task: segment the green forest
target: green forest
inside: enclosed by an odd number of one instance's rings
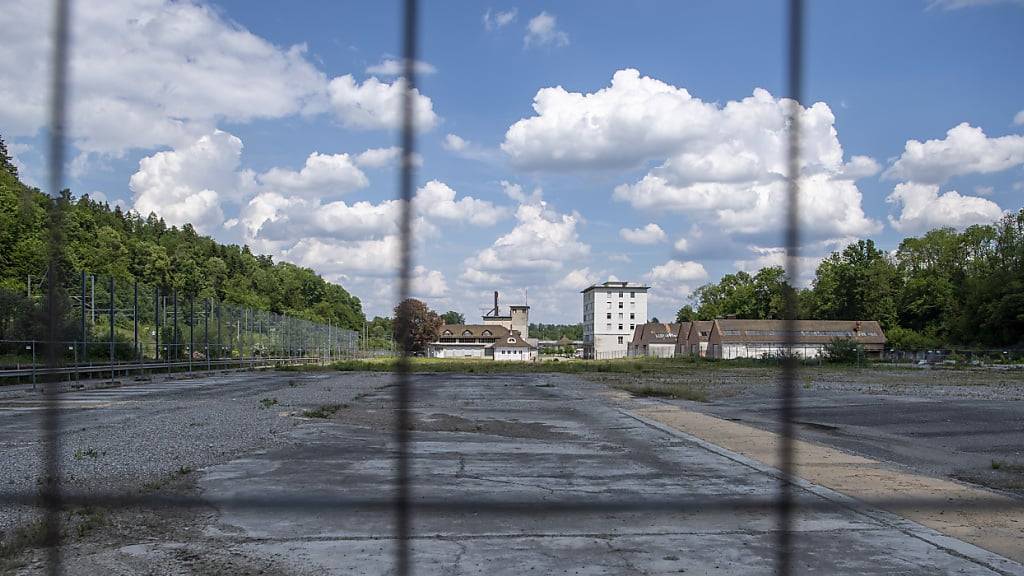
[[[879,320],[893,346],[907,350],[946,346],[1019,347],[1024,344],[1024,210],[1006,215],[990,225],[973,225],[960,232],[950,228],[933,229],[922,236],[905,238],[894,252],[882,251],[870,240],[858,241],[824,259],[816,269],[810,288],[796,290],[800,318]],[[785,291],[789,289],[782,268],[769,266],[752,275],[743,271],[723,276],[719,282],[702,285],[694,294],[695,306],[687,305],[678,311],[677,321],[706,320],[733,314],[738,318],[777,319],[783,316]]]
[[[573,324],[569,325],[536,323],[529,324],[529,335],[533,338],[537,338],[541,340],[560,340],[563,336],[571,340],[583,340],[583,328],[582,324]]]
[[[28,283],[42,281],[48,264],[49,213],[59,204],[62,222],[59,228],[62,236],[61,270],[66,282],[76,282],[79,272],[85,271],[105,279],[113,275],[120,286],[134,281],[165,290],[174,290],[184,298],[213,299],[254,309],[269,311],[307,320],[361,331],[365,322],[360,300],[340,286],[328,282],[309,269],[286,263],[275,263],[270,256],[255,255],[245,246],[220,244],[210,237],[200,235],[189,224],[177,229],[152,214],[145,218],[90,199],[87,194],[76,198],[67,190],[57,200],[20,182],[5,150],[0,150],[0,306],[11,311],[28,305]],[[3,323],[10,324],[12,315],[5,313]],[[0,326],[6,332],[12,326]]]

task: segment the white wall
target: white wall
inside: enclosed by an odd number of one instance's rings
[[[772,356],[778,356],[786,348],[782,345],[770,343],[746,344],[723,344],[720,353],[720,357],[724,359],[745,358],[761,358],[765,355]],[[817,358],[821,353],[822,345],[800,345],[793,349],[796,354],[804,358]]]
[[[670,358],[675,356],[675,344],[674,343],[670,345],[666,344],[650,344],[647,346],[648,350],[648,356],[663,358]]]
[[[496,346],[494,349],[494,359],[497,361],[533,361],[536,357],[536,351],[526,348],[504,348]]]
[[[584,342],[592,341],[595,358],[610,357],[616,354],[626,355],[636,326],[647,322],[647,291],[626,287],[598,287],[590,290],[584,294]]]
[[[436,347],[432,349],[432,357],[441,358],[482,358],[486,355],[483,347]]]

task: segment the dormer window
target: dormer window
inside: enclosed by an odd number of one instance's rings
[[[467,329],[463,331],[462,336],[472,336],[472,331]]]
[[[516,343],[516,339],[512,337],[510,337],[506,340],[509,344],[513,344]]]
[[[484,330],[482,333],[482,336],[492,336],[492,332],[488,330]]]
[[[449,330],[445,330],[442,335],[449,336],[453,335],[453,333]]]

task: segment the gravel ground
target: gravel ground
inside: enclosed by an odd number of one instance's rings
[[[291,417],[324,404],[340,403],[388,385],[389,374],[368,374],[361,378],[345,380],[344,386],[329,383],[329,374],[263,373],[240,373],[66,393],[59,396],[68,409],[62,411],[60,463],[64,491],[137,493],[190,491],[188,480],[193,471],[246,454],[280,445],[285,431],[304,422],[301,418]],[[43,485],[40,395],[24,389],[21,394],[6,393],[0,403],[0,478],[4,478],[0,491],[6,494],[34,493]],[[24,529],[37,529],[38,520],[33,508],[5,506],[0,511],[0,537],[9,544],[15,537],[33,539]],[[97,523],[96,518],[77,510],[72,520]]]

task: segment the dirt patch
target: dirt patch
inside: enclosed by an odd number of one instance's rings
[[[416,419],[413,429],[417,431],[436,432],[463,432],[506,437],[543,440],[567,439],[572,435],[558,430],[547,424],[535,422],[522,422],[511,420],[489,419],[474,420],[452,415],[435,413],[425,417],[421,417]]]

